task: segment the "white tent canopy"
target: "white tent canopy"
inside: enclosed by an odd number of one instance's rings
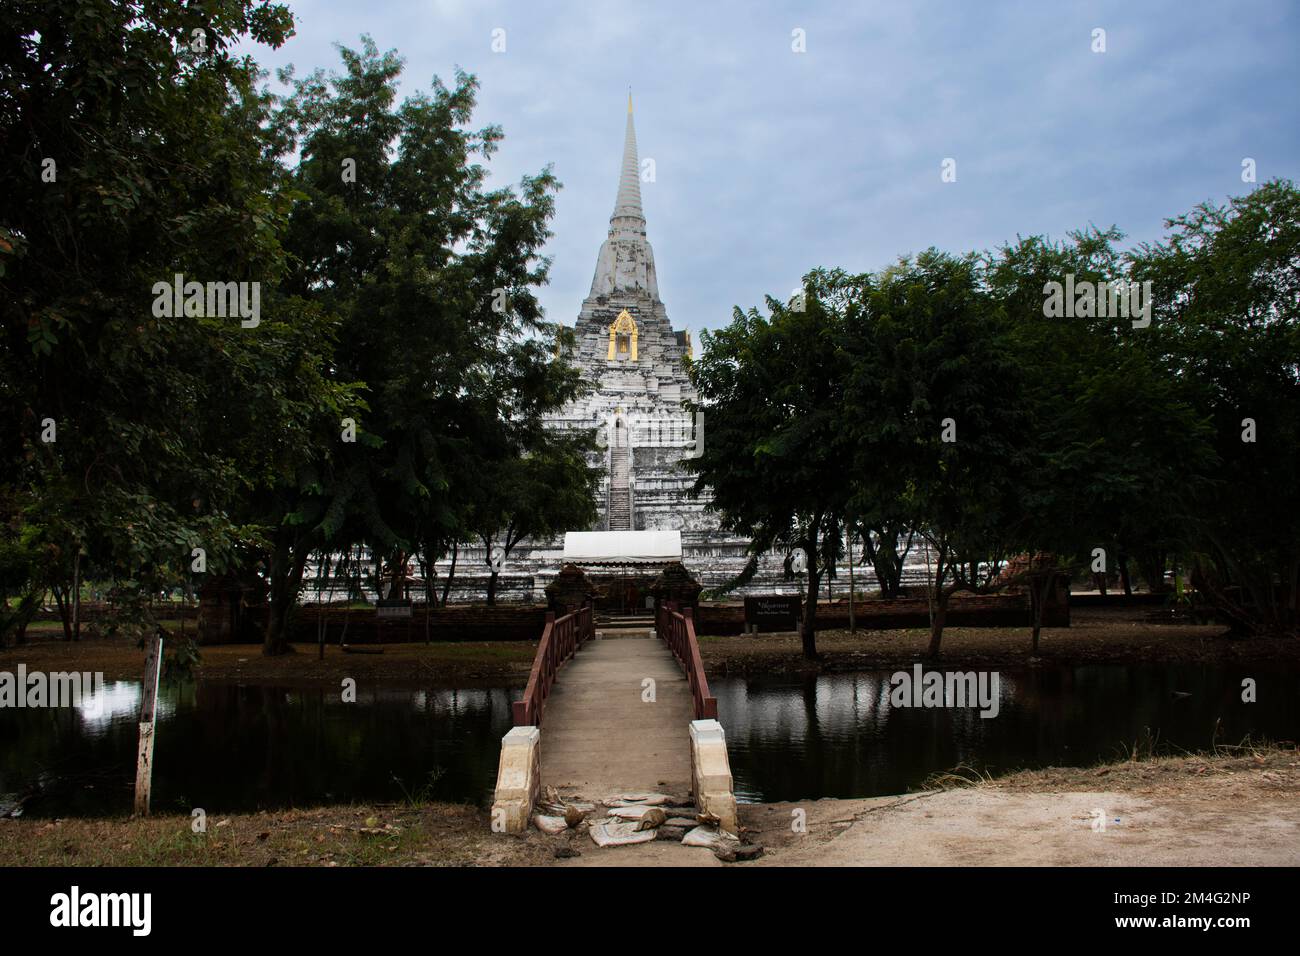
[[[663,563],[682,560],[681,532],[676,530],[655,530],[651,531],[621,531],[569,532],[565,534],[563,560],[567,563],[586,564]]]

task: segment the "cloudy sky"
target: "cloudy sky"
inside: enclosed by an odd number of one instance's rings
[[[449,80],[458,65],[482,82],[475,125],[501,124],[506,138],[492,165],[495,186],[553,163],[562,184],[549,252],[555,263],[542,299],[550,319],[572,323],[588,287],[616,194],[628,88],[633,91],[640,156],[654,159],[656,180],[641,185],[662,297],[675,326],[694,330],[726,324],[733,305],[761,305],[764,294],[788,295],[804,272],[818,265],[868,271],[932,245],[955,252],[994,247],[1021,234],[1062,235],[1078,227],[1118,225],[1134,243],[1161,237],[1166,217],[1251,189],[1242,179],[1242,159],[1254,158],[1259,182],[1278,176],[1300,181],[1300,5],[1288,0],[1254,0],[1246,4],[1169,0],[1080,3],[945,2],[832,4],[539,2],[290,0],[298,32],[280,51],[253,51],[266,67],[337,68],[336,41],[356,48],[363,32],[406,58],[403,93],[427,88],[433,75]],[[942,182],[941,164],[956,160],[956,182]],[[492,52],[493,32],[504,29],[505,52]],[[1105,29],[1105,53],[1092,52],[1097,28]],[[793,52],[795,29],[803,30],[806,52]]]

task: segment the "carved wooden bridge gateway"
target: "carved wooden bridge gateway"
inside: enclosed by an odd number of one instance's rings
[[[717,721],[717,700],[710,694],[695,633],[692,610],[662,601],[653,618],[630,619],[597,628],[590,605],[558,619],[548,613],[523,698],[513,704],[514,728],[503,739],[493,811],[493,829],[508,832],[524,832],[542,787],[553,787],[562,795],[596,801],[623,792],[693,793],[698,810],[718,816],[724,829],[735,831],[735,805],[722,728]]]

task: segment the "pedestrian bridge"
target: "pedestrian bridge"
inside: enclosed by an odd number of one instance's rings
[[[493,811],[494,830],[524,833],[541,790],[550,787],[566,798],[596,801],[624,792],[692,793],[697,808],[720,819],[722,828],[735,833],[735,804],[723,733],[703,669],[691,610],[662,601],[652,617],[597,624],[590,606],[558,618],[549,613],[522,699],[513,704],[515,726],[503,739]]]

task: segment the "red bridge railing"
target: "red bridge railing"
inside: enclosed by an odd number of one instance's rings
[[[695,719],[716,719],[718,714],[716,697],[711,696],[702,663],[694,626],[692,609],[688,607],[678,611],[674,602],[663,600],[656,609],[656,632],[667,644],[685,673],[693,697]]]
[[[560,667],[588,640],[594,637],[593,607],[587,606],[557,619],[554,612],[547,612],[543,633],[537,649],[523,698],[512,703],[513,721],[515,726],[540,726],[545,703],[550,693]]]

